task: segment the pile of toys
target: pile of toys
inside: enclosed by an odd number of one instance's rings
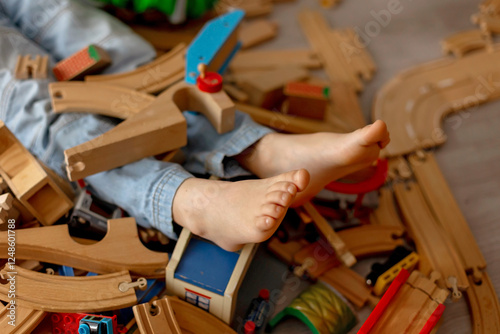
[[[278,25],[261,17],[273,11],[273,1],[252,1],[241,4],[244,10],[229,10],[222,0],[215,12],[181,29],[169,27],[131,26],[157,48],[159,58],[133,71],[115,75],[97,75],[113,61],[103,48],[93,44],[55,65],[52,70],[58,81],[49,85],[54,112],[91,112],[124,119],[120,126],[91,141],[65,151],[68,179],[79,183],[76,189],[30,154],[4,124],[0,123],[0,248],[6,256],[2,261],[0,298],[4,303],[0,325],[0,332],[69,333],[236,333],[232,328],[238,292],[258,245],[248,244],[239,252],[228,252],[184,229],[176,243],[155,230],[136,227],[135,220],[120,208],[101,200],[86,190],[84,177],[151,156],[166,161],[183,162],[179,149],[186,144],[185,121],[180,111],[196,108],[208,118],[219,134],[233,129],[235,109],[246,112],[257,122],[287,133],[348,132],[365,125],[357,95],[376,70],[374,62],[353,29],[331,29],[321,13],[305,9],[298,19],[312,49],[264,51],[246,50],[278,35]],[[491,34],[496,32],[498,0],[485,1],[477,18],[482,30],[456,34],[443,43],[444,51],[454,54],[454,60],[426,64],[399,76],[383,88],[374,108],[374,117],[392,124],[410,124],[418,140],[411,139],[407,129],[399,126],[382,158],[348,183],[343,180],[332,182],[312,201],[288,212],[282,224],[266,245],[268,250],[291,268],[289,272],[312,283],[287,306],[272,315],[272,297],[264,288],[249,306],[240,331],[249,334],[272,330],[288,317],[298,318],[314,333],[348,333],[357,323],[356,310],[368,304],[375,309],[357,333],[431,333],[443,313],[449,294],[454,301],[467,294],[476,333],[500,332],[500,303],[485,269],[487,265],[433,156],[426,149],[443,143],[430,135],[426,118],[439,119],[445,114],[467,107],[456,103],[477,86],[463,77],[460,67],[489,64],[488,73],[500,71],[497,59],[499,48],[492,44]],[[143,13],[152,8],[168,15],[175,24],[215,6],[215,1],[200,2],[104,1]],[[20,55],[14,72],[19,80],[46,78],[48,69],[47,58]],[[375,263],[365,278],[352,269],[358,259],[385,256],[385,262]],[[144,148],[124,155],[123,148],[131,141]],[[310,71],[323,68],[329,80],[316,78]],[[156,121],[154,132],[143,120],[145,113]],[[494,87],[482,103],[500,96]],[[124,103],[114,107],[107,103],[111,98]],[[173,134],[168,142],[157,139],[167,133]]]

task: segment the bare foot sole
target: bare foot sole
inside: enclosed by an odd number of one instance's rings
[[[304,168],[264,179],[233,182],[218,181],[192,178],[185,181],[179,188],[174,198],[173,205],[173,218],[179,224],[189,229],[195,234],[210,240],[228,251],[234,251],[240,249],[244,244],[261,242],[269,238],[279,226],[288,208],[294,200],[297,194],[304,190],[309,182],[309,174]]]
[[[274,133],[265,136],[251,148],[237,157],[239,163],[259,177],[269,177],[290,170],[304,168],[310,173],[311,179],[306,189],[298,194],[291,206],[299,206],[314,196],[329,183],[368,166],[376,160],[380,153],[380,149],[385,147],[390,140],[386,125],[383,121],[377,121],[372,124],[348,134],[324,133],[319,133],[299,135],[289,135]]]

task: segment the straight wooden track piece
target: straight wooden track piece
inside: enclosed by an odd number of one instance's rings
[[[325,132],[346,132],[341,128],[326,122],[298,117],[294,117],[282,114],[283,113],[275,112],[246,104],[236,103],[236,109],[249,114],[252,118],[256,122],[270,127],[276,129],[290,133],[295,133],[300,134],[304,133]]]
[[[349,267],[353,266],[356,262],[356,258],[354,256],[349,250],[344,242],[341,238],[333,229],[328,222],[317,210],[311,202],[307,202],[302,206],[307,213],[313,220],[314,224],[332,247],[339,258],[345,265]]]
[[[43,56],[37,55],[33,58],[31,55],[27,55],[23,56],[19,55],[17,61],[14,73],[15,78],[20,80],[29,79],[47,79],[48,56]]]
[[[266,50],[244,51],[238,52],[232,61],[229,65],[229,69],[234,72],[243,71],[262,70],[266,70],[278,67],[285,67],[292,66],[301,67],[309,69],[319,69],[322,65],[315,52],[305,49],[293,49],[291,50]]]
[[[357,307],[361,308],[368,303],[369,305],[373,306],[377,304],[379,299],[371,294],[371,290],[366,284],[364,278],[354,271],[343,265],[336,267],[329,270],[318,278],[320,280],[330,285],[340,292],[340,293]]]
[[[93,82],[57,82],[49,84],[49,90],[51,98],[53,111],[56,113],[77,112],[83,112],[94,113],[124,119],[131,117],[151,104],[156,98],[149,94],[118,86]]]
[[[469,279],[470,287],[466,292],[468,304],[469,304],[471,313],[473,334],[479,334],[500,333],[500,308],[499,299],[494,287],[486,271],[482,273],[481,281],[479,282],[469,275]]]
[[[180,82],[158,96],[156,100],[138,113],[130,117],[106,133],[94,139],[65,151],[68,177],[71,180],[77,180],[96,173],[118,167],[143,158],[156,155],[182,147],[187,143],[186,133],[187,129],[186,122],[181,111],[188,110],[201,112],[209,119],[219,133],[227,132],[234,127],[234,116],[235,108],[229,97],[222,91],[210,94],[202,92],[195,86]],[[125,149],[128,154],[123,154]]]
[[[359,47],[360,42],[360,38],[353,29],[349,28],[345,29],[336,29],[331,31],[330,34],[331,38],[338,44],[346,63],[351,66],[352,70],[359,75],[366,81],[371,80],[376,70],[376,66],[371,56],[367,51],[367,47],[363,46]]]
[[[431,271],[436,271],[441,274],[440,286],[445,286],[450,289],[455,289],[457,286],[459,290],[463,291],[467,289],[469,285],[461,260],[448,236],[436,220],[423,195],[420,187],[416,182],[410,181],[406,183],[398,183],[394,185],[394,189],[397,201],[402,211],[405,221],[415,243],[420,257],[420,263],[419,268],[425,274],[430,274]],[[456,287],[451,283],[450,278],[455,278],[457,282]],[[460,297],[455,294],[455,298]]]
[[[357,258],[362,258],[387,254],[393,251],[396,247],[404,244],[402,237],[404,233],[404,228],[396,226],[372,225],[364,225],[362,226],[356,227],[340,231],[337,233],[344,243],[349,251]]]
[[[350,83],[356,91],[361,91],[363,87],[362,83],[358,76],[357,69],[353,67],[353,63],[349,64],[340,46],[346,45],[340,41],[332,39],[331,31],[324,17],[318,12],[310,10],[305,10],[299,13],[299,22],[312,48],[318,55],[324,65],[324,68],[328,76],[331,81],[338,81]]]
[[[276,23],[263,19],[259,19],[246,24],[242,25],[239,31],[239,39],[242,44],[242,49],[246,49],[257,45],[276,37],[278,30],[278,26]]]
[[[426,199],[428,204],[438,221],[452,241],[463,263],[465,270],[473,276],[478,281],[481,277],[481,273],[486,267],[486,261],[456,201],[432,153],[422,153],[422,156],[416,155],[411,155],[409,159],[413,169],[414,174]]]
[[[14,334],[31,333],[46,316],[46,312],[40,310],[36,310],[24,307],[17,306],[17,305],[8,303],[7,305],[3,306],[0,312],[0,332],[4,334]],[[11,318],[10,315],[12,315],[11,310],[8,309],[9,305],[15,305],[15,311],[14,318]],[[13,320],[12,319],[16,320],[12,322],[16,325],[15,326],[8,323]]]
[[[133,71],[124,73],[92,76],[86,76],[85,81],[102,83],[131,89],[146,93],[158,93],[174,83],[180,80],[184,77],[184,57],[186,50],[185,44],[179,44],[168,53],[161,56],[149,63],[140,67]]]
[[[3,122],[0,121],[0,174],[16,197],[26,209],[44,225],[48,225],[52,224],[69,211],[73,205],[73,201],[61,190],[50,176],[45,171],[35,158],[17,139],[10,131]]]
[[[168,299],[173,310],[177,321],[181,329],[182,333],[209,333],[232,334],[236,334],[236,332],[227,325],[225,323],[209,313],[195,306],[176,297],[168,296],[166,298]]]
[[[164,269],[168,261],[168,254],[151,251],[142,245],[137,234],[137,228],[134,217],[108,220],[108,231],[106,235],[101,241],[88,245],[81,244],[73,240],[70,236],[66,225],[43,227],[35,229],[22,229],[16,231],[16,258],[21,259],[30,259],[73,267],[98,273],[108,273],[123,270],[128,270],[137,275],[149,277],[161,277],[164,273]],[[0,254],[6,254],[8,249],[7,232],[0,232]]]
[[[134,306],[133,310],[136,321],[141,334],[153,334],[157,333],[172,334],[182,334],[181,328],[179,326],[175,317],[174,311],[171,304],[170,299],[165,298],[154,301],[152,304],[155,306],[155,313],[152,314],[151,304],[147,303]]]
[[[131,283],[131,277],[127,271],[123,271],[104,275],[76,277],[50,275],[31,271],[16,266],[16,274],[11,274],[4,268],[0,273],[6,280],[15,276],[16,298],[16,305],[23,307],[52,312],[72,313],[85,312],[98,312],[119,309],[134,305],[137,301],[134,289],[130,289],[125,292],[121,292],[118,287],[123,282]],[[10,282],[0,284],[0,300],[9,301],[8,295]]]
[[[370,221],[372,224],[398,227],[404,229],[404,226],[397,211],[393,192],[390,188],[384,187],[379,190],[379,205],[370,215]]]
[[[452,53],[455,57],[463,57],[465,54],[475,50],[482,49],[486,48],[489,43],[488,39],[482,31],[477,29],[472,30],[462,31],[450,36],[444,39],[441,44],[444,54],[448,54]]]

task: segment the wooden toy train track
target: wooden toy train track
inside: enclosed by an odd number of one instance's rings
[[[52,312],[98,312],[118,309],[131,306],[137,303],[134,289],[130,289],[125,292],[120,291],[118,287],[122,282],[131,283],[129,272],[124,271],[103,275],[87,277],[74,277],[58,276],[40,273],[18,267],[16,267],[15,279],[16,299],[16,305],[37,310],[42,310]],[[8,281],[0,283],[0,300],[10,302],[9,294],[10,283]],[[5,267],[0,273],[5,280],[12,276]]]

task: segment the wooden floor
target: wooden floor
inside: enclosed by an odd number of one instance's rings
[[[453,116],[443,122],[448,139],[444,145],[434,150],[437,160],[457,200],[488,263],[488,271],[497,292],[500,296],[500,102],[493,102]],[[462,0],[420,1],[400,0],[402,11],[388,19],[377,34],[372,30],[367,47],[375,60],[378,70],[373,80],[365,85],[361,98],[364,114],[368,119],[373,99],[382,85],[400,71],[442,56],[440,41],[454,32],[475,28],[469,17],[477,11],[480,1]],[[242,286],[237,314],[244,314],[249,301],[256,295],[261,287],[270,288],[272,293],[280,297],[274,309],[280,309],[286,306],[305,285],[288,276],[286,267],[260,249]],[[263,49],[275,49],[309,47],[296,19],[299,8],[320,8],[317,0],[297,0],[296,2],[276,5],[272,18],[280,24],[280,31],[277,39],[262,46]],[[359,27],[363,32],[367,23],[376,20],[374,13],[387,8],[388,0],[344,0],[338,7],[328,10],[323,10],[332,27]],[[457,303],[449,303],[443,317],[443,321],[438,333],[448,334],[471,334],[467,305],[463,299]],[[290,320],[277,327],[276,333],[309,333],[308,329],[298,321]],[[354,268],[364,276],[369,270],[369,262],[363,261]],[[358,313],[360,322],[364,321],[371,309],[365,308]],[[282,285],[285,290],[280,294]]]

